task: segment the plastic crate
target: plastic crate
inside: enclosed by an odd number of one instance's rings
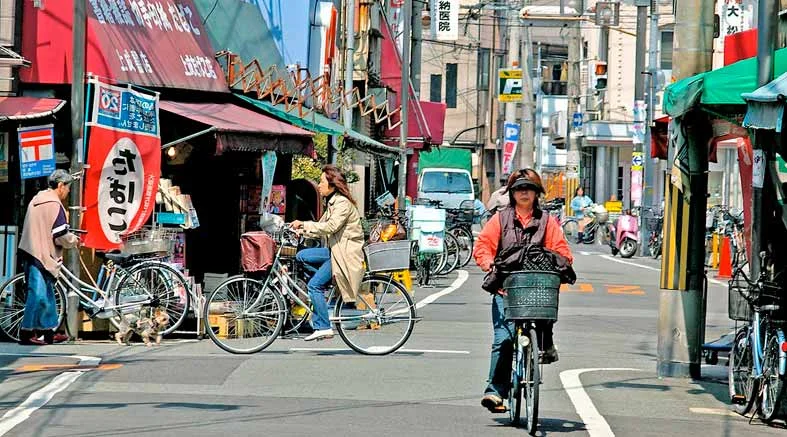
[[[367,271],[372,272],[393,271],[408,270],[410,265],[411,240],[401,240],[399,241],[393,241],[367,244],[364,248],[367,268]]]
[[[510,320],[515,319],[540,320],[540,319],[557,321],[560,283],[560,277],[557,273],[550,271],[523,271],[510,273],[503,282],[503,288],[507,294],[504,298],[505,306],[505,318]]]

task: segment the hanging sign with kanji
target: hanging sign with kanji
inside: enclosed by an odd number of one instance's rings
[[[752,26],[752,21],[753,11],[752,6],[741,0],[725,0],[721,6],[722,20],[721,32],[723,36],[730,35],[750,29]]]
[[[459,36],[459,18],[460,0],[432,0],[430,8],[432,14],[431,19],[432,32],[435,39],[443,41],[456,41]]]
[[[161,144],[159,128],[158,96],[141,93],[126,87],[113,86],[93,80],[94,92],[91,116],[88,123],[89,131],[88,167],[85,179],[85,205],[84,227],[88,232],[83,240],[86,247],[106,250],[120,247],[123,236],[139,229],[149,218],[154,208],[160,174]]]
[[[18,140],[20,152],[20,166],[22,179],[28,179],[49,176],[55,169],[54,134],[53,125],[49,125],[18,128]]]

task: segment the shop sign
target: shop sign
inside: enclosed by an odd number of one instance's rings
[[[753,5],[749,4],[745,4],[742,0],[724,0],[721,6],[722,22],[721,33],[726,36],[741,32],[750,29],[752,25]]]
[[[9,178],[8,173],[9,141],[9,136],[7,132],[0,132],[0,183],[8,182]]]
[[[514,156],[516,152],[520,133],[520,127],[517,123],[505,121],[504,126],[504,138],[503,153],[502,170],[503,174],[511,174],[512,170]]]
[[[459,36],[459,14],[460,4],[459,0],[432,0],[430,8],[432,15],[431,19],[432,27],[432,33],[435,39],[443,41],[456,41]]]
[[[85,228],[88,232],[84,239],[85,246],[98,249],[112,249],[120,246],[122,236],[140,229],[150,216],[154,208],[160,173],[161,144],[159,129],[158,95],[143,94],[128,87],[111,86],[92,79],[91,84],[94,88],[92,111],[89,121],[88,164],[85,181]]]
[[[54,136],[54,132],[53,125],[49,125],[28,127],[18,129],[18,140],[20,152],[20,159],[21,179],[28,179],[49,176],[55,169]]]
[[[509,69],[500,69],[498,75],[499,75],[498,100],[501,102],[520,102],[522,99],[522,70],[517,68],[513,68]]]
[[[228,91],[221,67],[214,57],[214,52],[193,0],[88,0],[86,10],[87,28],[86,70],[99,77],[107,77],[118,82],[150,86],[215,91]],[[67,1],[47,2],[46,8],[35,8],[29,0],[24,4],[23,55],[32,62],[31,68],[21,72],[23,81],[38,83],[71,83],[73,2]]]

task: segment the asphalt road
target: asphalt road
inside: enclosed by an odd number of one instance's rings
[[[251,356],[233,356],[222,351],[208,340],[166,340],[161,347],[123,347],[107,342],[88,342],[39,348],[0,343],[0,436],[245,436],[249,435],[428,436],[526,435],[524,430],[511,427],[505,415],[492,415],[479,405],[487,374],[491,336],[489,296],[480,289],[481,271],[472,267],[439,280],[437,288],[415,290],[417,302],[438,292],[440,296],[418,310],[423,319],[402,351],[387,357],[363,357],[348,350],[339,338],[314,344],[298,340],[277,340],[267,351]],[[578,282],[561,293],[560,314],[555,334],[561,361],[544,367],[544,381],[541,390],[540,435],[554,434],[576,436],[784,435],[783,426],[768,426],[731,413],[727,404],[726,366],[704,366],[702,380],[660,379],[655,375],[658,307],[658,261],[637,258],[621,263],[619,258],[609,258],[601,246],[575,247]],[[712,283],[709,292],[707,339],[728,332],[732,326],[726,315],[726,288]]]

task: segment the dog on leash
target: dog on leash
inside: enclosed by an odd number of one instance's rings
[[[151,347],[154,340],[156,345],[160,345],[162,338],[162,333],[169,324],[169,316],[163,308],[156,308],[150,317],[142,317],[141,313],[133,314],[127,314],[122,316],[118,331],[115,335],[115,340],[120,344],[130,345],[131,336],[136,333],[142,338],[145,345]]]

